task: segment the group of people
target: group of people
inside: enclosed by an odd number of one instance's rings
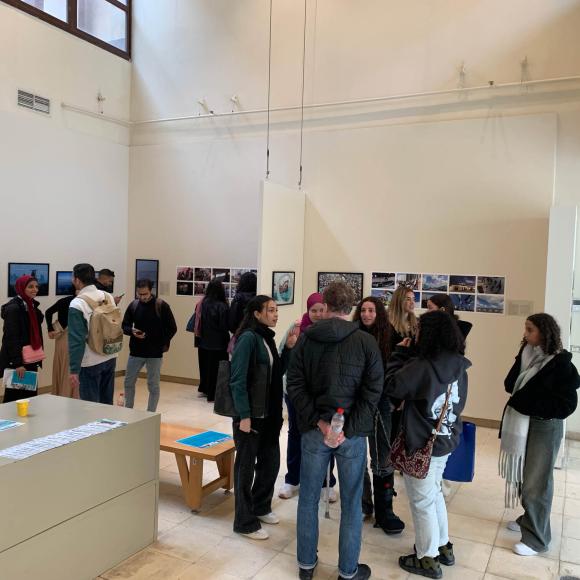
[[[310,295],[304,316],[287,330],[277,349],[273,334],[278,318],[277,305],[271,297],[259,294],[247,303],[244,317],[234,333],[230,385],[237,415],[232,421],[236,448],[234,531],[252,540],[268,540],[263,524],[274,525],[280,521],[271,506],[280,463],[279,435],[283,424],[282,407],[285,398],[289,420],[287,473],[278,497],[287,499],[298,493],[297,555],[300,580],[313,578],[317,564],[319,501],[326,494],[333,494],[334,476],[327,480],[336,463],[340,485],[339,580],[370,578],[370,566],[359,563],[363,516],[375,512],[375,525],[389,534],[401,533],[405,525],[393,510],[394,486],[393,450],[395,439],[401,439],[409,459],[423,450],[434,437],[427,470],[421,477],[412,470],[402,470],[415,532],[413,552],[398,559],[400,567],[410,573],[438,579],[443,576],[442,566],[455,565],[454,547],[450,541],[446,506],[442,488],[443,476],[448,459],[459,444],[462,431],[461,415],[467,401],[469,360],[465,356],[466,338],[473,325],[458,318],[449,295],[434,295],[428,302],[428,311],[417,319],[413,290],[400,285],[387,309],[377,298],[367,297],[354,307],[354,292],[342,282],[334,282],[321,294]],[[553,317],[542,312],[526,319],[523,339],[516,360],[504,383],[510,396],[505,408],[501,432],[500,474],[506,481],[506,507],[522,506],[524,514],[507,527],[522,537],[512,548],[517,555],[530,556],[547,551],[551,542],[550,517],[553,489],[553,469],[563,435],[563,420],[576,410],[580,379],[569,354],[562,346],[559,327]],[[335,447],[327,445],[332,418],[338,410],[346,418]],[[367,456],[370,451],[372,480],[367,475]]]
[[[52,384],[54,394],[113,405],[117,351],[102,352],[91,344],[90,335],[91,320],[96,307],[109,305],[113,318],[122,296],[114,297],[108,292],[112,287],[115,272],[101,269],[98,281],[92,265],[84,263],[75,265],[73,272],[74,294],[60,299],[45,312],[49,339],[55,339],[55,351],[53,363]],[[170,305],[152,294],[152,281],[145,279],[137,282],[136,299],[130,303],[122,319],[118,321],[119,331],[130,337],[129,345],[130,355],[128,359],[124,385],[125,406],[133,408],[136,382],[141,368],[146,367],[149,396],[147,411],[156,411],[160,393],[160,374],[163,354],[168,351],[171,340],[178,330]],[[2,306],[3,336],[0,351],[0,374],[11,368],[21,379],[26,371],[38,372],[45,357],[42,324],[45,318],[36,299],[39,283],[33,276],[24,275],[15,282],[16,297]],[[3,403],[23,398],[23,390],[14,388],[5,388]],[[25,391],[26,397],[35,396],[38,391]]]
[[[319,499],[337,501],[335,467],[340,485],[339,579],[367,579],[371,568],[359,562],[363,516],[374,513],[376,526],[388,534],[400,534],[406,526],[394,511],[395,483],[392,449],[401,441],[408,457],[421,452],[434,437],[426,474],[402,471],[415,531],[414,551],[398,561],[406,572],[441,579],[442,567],[455,564],[441,482],[447,461],[459,443],[462,430],[461,415],[467,399],[469,361],[465,356],[465,344],[472,325],[457,318],[450,297],[435,293],[427,303],[428,311],[417,318],[413,289],[400,285],[387,308],[376,297],[367,297],[355,305],[354,291],[342,282],[333,282],[323,292],[310,295],[304,316],[290,326],[279,345],[274,340],[279,308],[270,296],[256,295],[256,275],[248,272],[240,280],[235,298],[229,307],[221,280],[212,279],[190,322],[199,357],[200,377],[199,394],[214,401],[219,363],[230,358],[230,389],[237,416],[233,420],[233,435],[236,448],[234,471],[235,500],[234,531],[252,540],[267,540],[269,536],[261,524],[276,525],[280,518],[271,510],[275,484],[280,467],[280,434],[283,424],[283,400],[287,405],[289,425],[286,478],[277,495],[286,500],[299,493],[297,519],[297,555],[300,579],[312,579],[317,565]],[[509,397],[502,419],[499,469],[506,482],[506,507],[522,506],[524,513],[507,528],[522,535],[513,552],[529,557],[548,550],[551,540],[550,517],[553,489],[553,469],[563,436],[563,420],[575,411],[580,378],[569,353],[562,346],[558,324],[549,314],[540,313],[526,319],[523,339],[514,364],[504,381]],[[114,319],[120,297],[113,297],[90,264],[77,264],[72,272],[75,295],[64,297],[46,311],[47,335],[56,342],[53,382],[56,394],[113,404],[116,348],[97,349],[91,339],[91,323],[104,306]],[[119,326],[131,342],[124,387],[125,406],[133,407],[137,376],[144,366],[147,370],[150,412],[157,409],[162,358],[178,328],[169,304],[154,295],[150,280],[137,282],[136,297],[126,309]],[[38,280],[24,275],[15,282],[17,296],[2,306],[3,336],[0,351],[0,372],[10,368],[19,376],[43,365],[43,315],[36,300]],[[344,427],[339,433],[332,429],[332,417],[338,412],[344,416]],[[22,397],[19,389],[5,389],[4,403]],[[368,476],[367,457],[369,452],[372,479]],[[326,445],[332,434],[336,446]]]

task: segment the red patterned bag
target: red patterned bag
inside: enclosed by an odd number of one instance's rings
[[[424,446],[410,453],[407,450],[405,437],[402,427],[392,444],[390,454],[390,461],[394,468],[412,477],[419,479],[425,479],[428,473],[435,440],[437,434],[440,429],[448,407],[451,390],[451,385],[448,385],[446,399],[436,427]]]

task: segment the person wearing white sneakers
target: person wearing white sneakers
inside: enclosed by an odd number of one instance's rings
[[[289,499],[299,492],[300,480],[301,450],[301,436],[296,415],[296,411],[286,392],[286,376],[284,376],[284,396],[287,408],[288,418],[287,463],[287,471],[284,484],[280,488],[278,495],[281,499]],[[325,310],[322,295],[318,293],[312,293],[307,300],[307,310],[302,317],[291,325],[281,342],[279,351],[281,355],[288,336],[292,334],[298,337],[303,332],[312,325],[323,318]],[[326,502],[326,494],[330,494],[329,500],[332,504],[337,501],[337,495],[334,489],[336,482],[334,474],[334,458],[332,458],[330,468],[330,487],[325,479],[322,486],[321,500]]]
[[[505,380],[505,389],[511,396],[505,408],[500,431],[501,444],[499,463],[500,475],[506,480],[505,507],[514,508],[521,502],[525,513],[515,521],[508,522],[507,529],[521,533],[521,541],[514,544],[513,551],[520,556],[534,556],[548,550],[551,540],[550,518],[553,495],[553,470],[563,436],[563,420],[574,412],[577,406],[577,390],[580,385],[580,380],[577,370],[571,361],[571,354],[562,348],[559,326],[553,317],[544,313],[531,315],[526,321],[523,341],[515,362]]]
[[[266,540],[269,534],[261,528],[262,523],[274,525],[279,523],[279,518],[273,513],[271,504],[280,464],[279,436],[282,424],[282,379],[289,356],[289,350],[296,344],[297,336],[289,336],[285,342],[286,347],[280,357],[274,338],[274,331],[278,318],[277,305],[271,297],[261,295],[254,298],[247,304],[244,318],[236,334],[237,340],[232,354],[230,384],[237,417],[233,419],[233,433],[236,450],[234,470],[235,514],[233,528],[235,532],[254,540]]]

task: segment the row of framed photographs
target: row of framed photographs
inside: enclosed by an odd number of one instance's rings
[[[50,288],[50,265],[47,263],[8,263],[8,297],[12,297],[16,296],[15,284],[17,279],[24,275],[29,275],[33,276],[38,280],[39,288],[38,296],[49,296]],[[56,271],[56,277],[55,294],[58,296],[72,295],[75,291],[72,282],[72,271]],[[99,274],[97,270],[97,279]]]
[[[505,295],[500,295],[470,294],[456,293],[450,292],[449,295],[454,305],[456,311],[501,314],[505,312]],[[427,309],[429,299],[438,294],[448,294],[444,292],[421,292],[413,291],[415,299],[415,308],[420,309]],[[392,298],[394,290],[374,288],[370,290],[372,296],[380,299],[388,307]]]
[[[414,292],[416,308],[426,309],[428,300],[435,294],[449,294],[457,311],[501,314],[505,313],[505,276],[497,276],[399,273],[393,272],[373,272],[371,276],[371,294],[379,298],[388,306],[397,287],[403,285]],[[318,291],[322,292],[332,282],[338,280],[345,282],[354,290],[357,302],[363,299],[364,285],[364,274],[353,272],[318,272]]]
[[[176,269],[176,296],[204,296],[208,283],[215,278],[219,278],[223,283],[226,295],[226,299],[231,300],[234,298],[237,286],[243,274],[247,272],[251,272],[257,275],[257,270],[250,268],[197,267],[185,266],[178,266]]]

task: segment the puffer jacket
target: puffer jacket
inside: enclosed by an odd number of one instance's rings
[[[29,321],[26,304],[20,297],[15,297],[1,307],[1,316],[4,322],[2,344],[0,351],[0,371],[9,368],[15,368],[23,366],[22,352],[22,348],[30,343],[30,338]],[[38,308],[39,304],[35,299],[34,304],[39,326],[41,330],[44,316]]]
[[[382,393],[384,375],[382,358],[376,342],[373,337],[359,329],[358,323],[333,318],[318,322],[303,333],[294,349],[287,377],[287,389],[288,395],[296,409],[299,429],[302,433],[316,428],[320,419],[329,422],[338,408],[344,408],[345,422],[344,432],[346,437],[367,436],[373,432],[374,414]]]

